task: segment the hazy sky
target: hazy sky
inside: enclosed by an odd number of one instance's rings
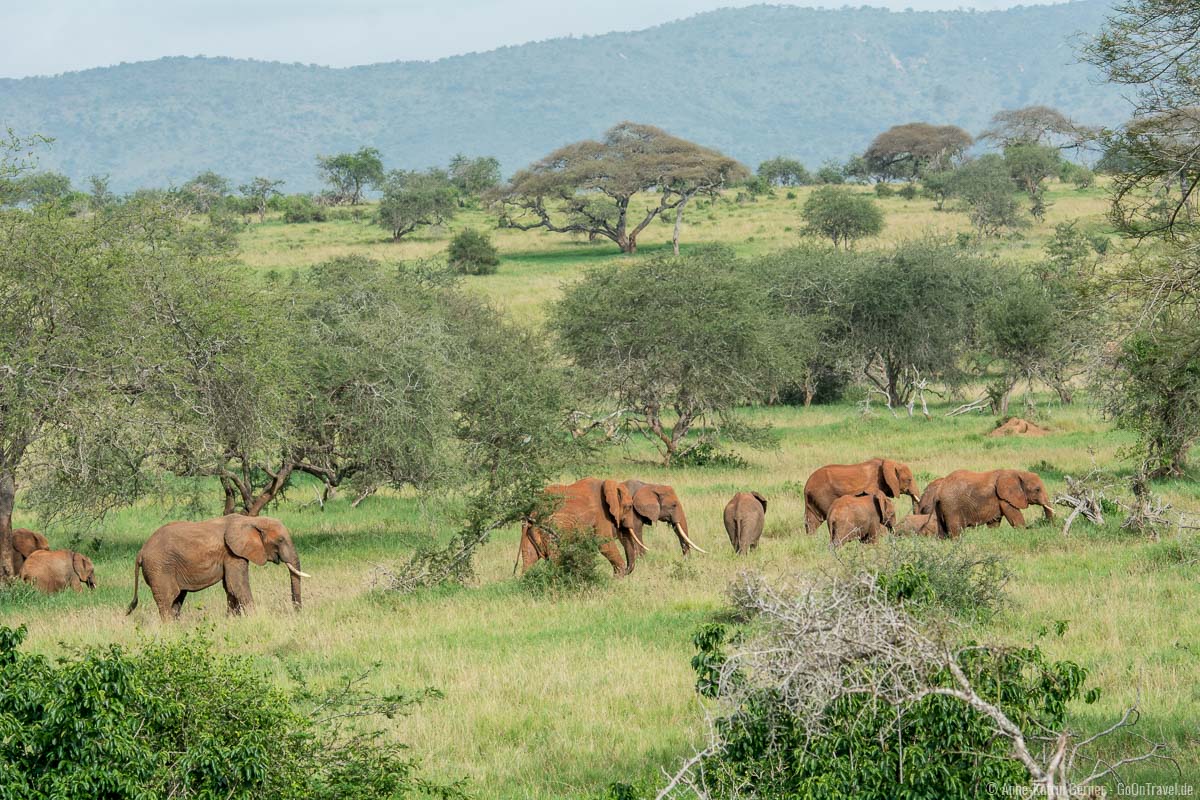
[[[752,5],[751,0],[123,0],[45,0],[41,3],[0,0],[0,78],[42,75],[176,55],[226,56],[341,66],[399,60],[430,59],[555,37],[638,29],[721,7]],[[849,5],[871,4],[895,9],[1002,8],[1017,4],[1011,0],[857,0]],[[839,7],[840,1],[790,3]]]

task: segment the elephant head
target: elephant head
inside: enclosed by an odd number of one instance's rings
[[[14,574],[18,574],[27,558],[35,551],[50,549],[48,539],[40,533],[26,529],[13,529],[12,534],[13,560]]]
[[[298,609],[301,605],[301,578],[311,577],[300,570],[298,555],[288,531],[282,523],[273,518],[230,515],[224,535],[225,544],[231,552],[258,565],[263,565],[268,562],[285,564],[290,572],[292,603]]]
[[[872,492],[871,495],[880,523],[890,531],[894,531],[896,523],[896,517],[894,504],[891,499],[878,492]]]
[[[890,497],[897,498],[903,494],[909,496],[915,505],[920,502],[920,491],[915,481],[911,468],[906,464],[888,459],[881,459],[880,468],[880,480],[881,486],[886,487]]]
[[[631,536],[638,547],[646,549],[639,536],[639,532],[630,523],[634,512],[633,494],[624,483],[611,479],[602,481],[602,491],[606,510],[619,530],[626,532]]]
[[[625,485],[632,493],[632,514],[626,520],[631,531],[640,531],[642,525],[651,525],[657,521],[665,522],[671,525],[677,536],[683,554],[687,555],[692,548],[700,552],[706,552],[690,539],[687,520],[682,504],[673,488],[668,485],[645,484],[638,481],[626,481]]]
[[[1045,519],[1052,519],[1054,515],[1046,488],[1038,475],[1032,472],[1016,470],[1002,470],[996,481],[996,494],[1001,500],[1018,509],[1024,509],[1032,505],[1042,506]]]
[[[72,555],[72,563],[73,569],[80,582],[85,585],[94,590],[96,587],[96,582],[94,576],[94,567],[92,561],[87,557],[75,551]]]

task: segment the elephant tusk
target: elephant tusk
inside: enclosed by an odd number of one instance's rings
[[[676,526],[676,530],[682,540],[692,548],[702,553],[707,554],[707,551],[695,544],[680,527]]]
[[[311,578],[312,576],[297,569],[290,564],[285,562],[285,566],[286,565],[290,572],[299,577],[304,578]]]
[[[634,540],[636,544],[644,550],[648,550],[649,549],[637,535],[630,529],[630,537]]]

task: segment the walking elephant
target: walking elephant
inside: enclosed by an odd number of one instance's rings
[[[756,547],[763,531],[767,501],[759,492],[739,492],[729,501],[724,510],[724,525],[735,552],[740,555],[744,555]]]
[[[43,534],[26,529],[13,529],[12,534],[12,558],[14,575],[19,575],[26,559],[36,551],[49,550],[49,542]]]
[[[687,556],[692,549],[702,553],[706,552],[691,540],[686,515],[681,501],[673,488],[665,484],[652,484],[630,478],[623,483],[632,496],[632,512],[624,521],[636,540],[637,551],[635,555],[645,552],[643,528],[656,522],[664,522],[669,524],[675,533],[683,555]],[[632,570],[632,562],[628,569]]]
[[[1024,527],[1025,523],[1021,510],[1033,505],[1041,506],[1046,519],[1054,518],[1050,498],[1040,477],[1032,472],[1009,469],[1002,469],[986,472],[956,471],[944,478],[935,503],[938,524],[944,535],[957,538],[965,528],[982,525],[997,526],[1003,518],[1014,527]]]
[[[70,588],[80,593],[85,585],[90,589],[96,589],[93,562],[83,554],[68,550],[36,550],[25,559],[20,575],[22,579],[32,584],[41,591],[48,594],[55,593]]]
[[[891,499],[898,498],[901,494],[908,495],[915,505],[920,501],[920,491],[914,479],[911,468],[906,464],[888,459],[877,458],[857,464],[849,465],[827,465],[816,470],[808,479],[805,485],[805,526],[807,534],[813,534],[827,518],[834,502],[841,497],[877,492]]]
[[[249,564],[284,563],[290,572],[292,601],[295,608],[301,607],[301,578],[311,577],[300,570],[300,562],[289,532],[281,522],[273,518],[230,515],[199,522],[173,522],[161,527],[151,535],[136,556],[133,599],[126,613],[131,613],[138,605],[138,577],[144,576],[164,621],[177,618],[187,593],[204,590],[221,581],[227,596],[228,614],[251,613],[254,605],[249,579]]]
[[[828,518],[832,545],[839,546],[849,541],[876,542],[884,533],[894,530],[896,523],[894,502],[879,491],[839,497],[831,506]]]
[[[633,511],[632,493],[620,481],[585,478],[568,485],[551,485],[544,490],[545,504],[551,506],[530,516],[523,524],[519,558],[523,570],[527,570],[539,560],[555,557],[554,539],[561,533],[584,530],[592,532],[600,541],[600,551],[612,566],[615,575],[627,574],[631,569],[640,542],[627,524]]]

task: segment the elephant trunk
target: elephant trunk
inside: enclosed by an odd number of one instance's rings
[[[678,506],[676,518],[672,523],[680,540],[682,554],[687,555],[690,549],[694,549],[702,553],[707,553],[703,549],[694,543],[689,537],[686,516],[681,506]]]

